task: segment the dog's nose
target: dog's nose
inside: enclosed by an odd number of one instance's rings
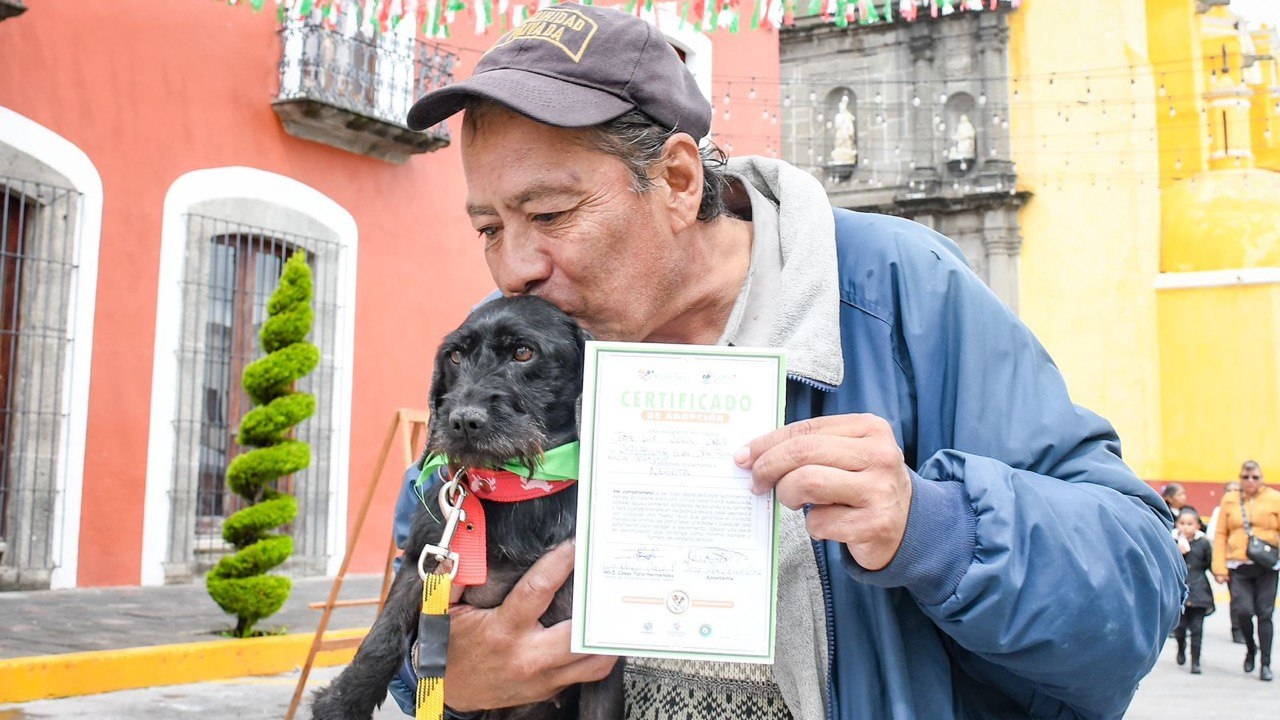
[[[484,428],[488,420],[488,414],[484,409],[472,406],[455,409],[449,414],[449,420],[453,431],[467,437]]]

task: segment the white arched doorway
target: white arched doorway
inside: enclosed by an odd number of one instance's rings
[[[173,181],[164,201],[144,518],[141,583],[148,586],[188,580],[206,569],[221,543],[216,526],[226,510],[219,472],[228,450],[226,439],[240,419],[228,416],[226,392],[234,392],[240,381],[219,356],[222,333],[233,324],[227,298],[244,293],[257,298],[233,315],[260,318],[269,282],[262,279],[265,267],[276,267],[287,252],[306,251],[315,277],[317,319],[312,337],[323,353],[321,367],[304,379],[302,389],[317,393],[320,412],[303,426],[324,434],[304,438],[313,443],[313,463],[302,480],[313,501],[300,500],[302,513],[294,526],[299,574],[335,572],[345,546],[356,270],[358,235],[354,217],[331,198],[292,178],[246,166],[194,170]],[[255,280],[259,288],[242,293],[231,276]]]
[[[5,264],[1,291],[14,322],[1,330],[6,342],[4,407],[4,479],[0,510],[4,515],[4,554],[0,558],[0,584],[12,587],[70,588],[76,586],[90,376],[103,199],[102,179],[92,161],[74,144],[40,124],[9,109],[0,106],[0,200],[4,201]]]

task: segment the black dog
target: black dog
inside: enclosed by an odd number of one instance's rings
[[[589,335],[551,303],[531,296],[497,299],[476,309],[459,328],[447,336],[437,354],[429,401],[431,415],[425,459],[439,454],[450,458],[450,473],[458,468],[498,467],[513,458],[532,468],[546,450],[578,439],[578,399],[582,385],[584,345]],[[329,685],[316,693],[311,716],[319,720],[352,720],[370,718],[405,656],[411,631],[417,626],[423,587],[416,561],[424,545],[438,543],[443,529],[443,515],[435,504],[439,483],[422,494],[433,507],[418,506],[401,565],[382,611],[348,667]],[[574,535],[577,494],[576,485],[554,494],[520,502],[504,503],[483,501],[487,527],[488,580],[485,585],[466,588],[461,601],[480,608],[497,607],[524,573],[542,554]],[[608,679],[586,686],[568,688],[552,701],[486,712],[486,720],[585,718],[612,720],[622,716],[621,664]],[[570,617],[572,601],[571,584],[566,583],[541,619],[545,627]]]

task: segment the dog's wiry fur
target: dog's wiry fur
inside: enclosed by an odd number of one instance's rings
[[[446,454],[457,467],[497,466],[516,457],[532,468],[545,450],[577,439],[578,395],[582,386],[583,352],[587,334],[552,304],[532,296],[498,299],[477,308],[459,328],[447,336],[437,354],[429,399],[430,419],[426,455]],[[394,579],[385,606],[350,665],[329,685],[316,693],[311,716],[319,720],[363,720],[371,717],[406,654],[410,633],[417,623],[423,586],[415,564],[423,545],[439,541],[443,525],[440,509],[418,507],[401,566]],[[577,491],[572,487],[555,494],[517,503],[484,502],[488,532],[488,579],[486,585],[466,588],[461,601],[480,608],[496,607],[525,572],[545,552],[574,534]],[[621,665],[607,679],[585,686],[568,688],[551,701],[486,712],[486,720],[546,720],[576,718],[614,720],[622,715]],[[546,627],[570,617],[572,589],[566,582],[541,620]],[[434,506],[438,485],[422,493]]]

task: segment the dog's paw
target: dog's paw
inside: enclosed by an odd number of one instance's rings
[[[331,685],[319,689],[313,693],[311,705],[311,720],[360,720],[358,715],[352,713],[340,703],[339,693]]]

